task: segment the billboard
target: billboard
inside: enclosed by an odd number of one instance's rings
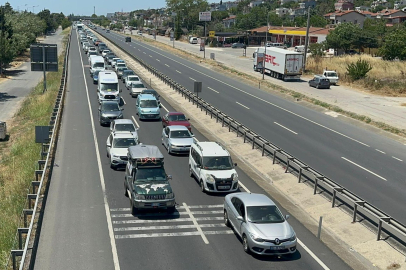
[[[211,12],[199,12],[199,21],[211,21]]]

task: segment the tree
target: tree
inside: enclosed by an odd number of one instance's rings
[[[181,18],[184,26],[185,24],[187,28],[190,29],[195,26],[199,23],[199,12],[206,11],[208,8],[208,4],[207,0],[166,0],[167,6],[169,10],[173,12],[182,13]]]
[[[332,31],[327,35],[326,40],[328,48],[341,49],[347,52],[349,50],[353,47],[356,46],[360,36],[361,36],[362,30],[359,26],[352,23],[341,23]]]
[[[140,24],[139,23],[137,20],[133,19],[131,19],[128,24],[130,25],[128,26],[136,27]]]
[[[400,28],[396,29],[392,32],[387,34],[384,39],[383,44],[383,45],[379,50],[380,55],[386,60],[393,60],[397,58],[400,60],[406,60],[406,32],[404,28]]]
[[[49,10],[47,9],[45,9],[43,10],[37,14],[38,17],[45,21],[46,25],[46,27],[45,31],[50,31],[57,28],[58,26],[54,19],[53,19]]]
[[[324,56],[324,44],[320,43],[313,43],[309,45],[309,51],[310,49],[311,56],[316,58],[319,57]]]
[[[310,25],[313,27],[320,27],[324,28],[327,25],[328,21],[322,16],[316,15],[312,15],[310,18]]]
[[[12,60],[15,54],[14,48],[12,43],[13,31],[10,22],[6,19],[7,15],[11,14],[12,10],[11,8],[11,12],[7,6],[0,6],[0,74],[3,78],[4,74],[3,73],[5,68]]]

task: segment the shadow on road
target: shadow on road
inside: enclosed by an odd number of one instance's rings
[[[5,102],[15,98],[16,98],[18,97],[13,95],[9,95],[9,94],[4,92],[0,92],[0,102]]]
[[[24,74],[27,71],[19,69],[14,69],[16,70],[5,70],[4,72],[6,76],[14,76],[12,77]],[[14,79],[16,78],[12,78],[10,79]]]

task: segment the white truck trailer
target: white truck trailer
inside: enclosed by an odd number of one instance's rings
[[[253,67],[255,71],[263,71],[268,74],[272,77],[284,80],[299,80],[302,72],[304,57],[302,53],[291,51],[285,49],[273,47],[267,47],[265,56],[265,48],[257,48],[253,55],[254,60]],[[265,61],[265,67],[263,70],[263,64]]]

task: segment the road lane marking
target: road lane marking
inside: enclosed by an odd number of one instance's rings
[[[124,105],[126,105],[125,99],[122,97],[121,97],[123,101]]]
[[[168,112],[170,111],[161,103],[162,109],[163,107],[165,111]]]
[[[213,91],[217,93],[219,93],[219,92],[210,87],[208,87],[208,89]]]
[[[297,237],[297,241],[310,256],[313,257],[314,260],[325,270],[329,270],[330,268],[325,265],[309,248],[298,238]]]
[[[165,64],[165,66],[170,67],[168,64]]]
[[[146,54],[146,52],[142,52],[145,54]]]
[[[299,134],[290,129],[276,122],[274,122],[275,124],[293,133],[296,135]]]
[[[156,61],[160,62],[159,58],[158,60],[157,58]]]
[[[140,51],[140,49],[137,50]]]
[[[137,127],[137,128],[141,128],[140,127],[134,116],[132,116],[132,118]]]
[[[189,215],[189,216],[192,220],[192,221],[202,238],[205,243],[205,244],[209,244],[209,242],[207,238],[204,234],[202,230],[192,213],[185,202],[183,202],[183,206],[184,206],[186,211]]]
[[[236,102],[237,104],[249,110],[250,108],[238,102]]]
[[[164,237],[183,236],[189,236],[200,235],[200,232],[179,232],[175,233],[157,233],[145,234],[125,235],[116,235],[115,238],[117,239],[136,238],[149,238],[154,237],[154,238],[158,237],[159,238]],[[235,233],[231,230],[226,230],[222,231],[205,231],[203,232],[203,236],[207,239],[205,235],[224,234],[233,234]]]
[[[135,227],[126,227],[114,228],[114,231],[118,232],[119,231],[132,231],[151,230],[165,230],[188,229],[195,228],[195,225],[173,225],[169,226],[155,226]],[[216,223],[218,224],[200,224],[199,226],[203,228],[214,228],[219,227],[226,228],[225,224],[221,223]]]
[[[350,163],[351,163],[356,166],[372,174],[385,181],[387,181],[387,179],[369,170],[354,162],[344,157],[340,157],[343,159]]]
[[[180,75],[181,73],[181,72],[177,70],[175,71],[178,72]]]
[[[166,58],[187,68],[203,75],[214,80],[232,88],[248,95],[254,98],[264,102],[270,105],[289,113],[318,126],[326,129],[330,131],[346,138],[363,145],[367,147],[371,147],[369,145],[362,142],[349,136],[323,125],[316,122],[307,118],[282,107],[271,102],[256,96],[255,95],[231,85],[211,76],[204,73],[183,63],[156,51],[148,47],[141,44],[139,45],[143,47],[145,47],[144,48],[154,52]]]
[[[103,172],[102,168],[100,155],[96,133],[93,114],[92,112],[89,94],[89,90],[87,84],[83,62],[82,55],[80,48],[79,39],[77,39],[79,48],[80,60],[81,60],[83,77],[85,85],[86,92],[91,123],[93,136],[97,162],[99,173],[99,177],[101,184],[102,191],[105,210],[107,222],[110,241],[112,251],[114,268],[116,270],[120,270],[120,268],[115,240],[112,222],[110,216],[109,206],[106,195],[106,190]]]
[[[113,224],[119,225],[128,224],[134,224],[153,223],[162,223],[181,222],[189,222],[192,220],[189,218],[175,218],[177,219],[157,220],[123,220],[113,221]],[[225,218],[221,217],[196,217],[195,219],[198,221],[221,221]]]
[[[387,154],[386,153],[378,149],[374,149],[377,151],[383,154]]]
[[[194,78],[190,77],[188,78],[194,81],[196,81]]]
[[[152,58],[152,56],[150,55],[148,56]]]
[[[243,182],[239,181],[239,184],[246,192],[251,193],[249,189],[243,184],[241,183]]]
[[[402,162],[403,160],[400,159],[396,157],[393,156],[391,157],[397,160]]]

